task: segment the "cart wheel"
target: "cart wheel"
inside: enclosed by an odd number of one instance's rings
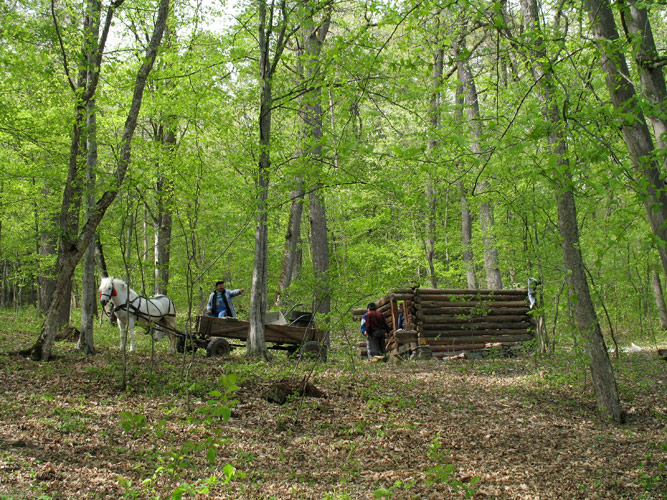
[[[300,351],[301,357],[314,359],[318,358],[322,360],[322,361],[326,361],[327,357],[327,348],[325,344],[321,344],[317,341],[308,341],[303,344]]]
[[[217,338],[210,341],[206,347],[207,357],[222,356],[231,353],[231,347],[227,340],[223,338]]]
[[[189,352],[196,351],[198,347],[197,343],[190,341],[186,340],[186,336],[179,336],[177,340],[176,347],[177,352],[182,353],[186,351]],[[187,342],[187,348],[185,347]]]

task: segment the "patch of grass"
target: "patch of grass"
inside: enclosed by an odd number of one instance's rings
[[[346,443],[343,448],[347,450],[344,462],[341,467],[341,474],[342,482],[353,483],[358,480],[361,475],[363,468],[361,459],[355,455],[359,445],[355,443]]]
[[[450,488],[454,492],[462,491],[466,498],[472,498],[475,493],[475,486],[480,482],[480,477],[473,477],[466,481],[457,478],[454,473],[456,468],[455,465],[446,463],[446,455],[450,452],[443,450],[440,441],[440,437],[438,434],[432,441],[427,454],[433,464],[426,469],[426,483],[429,487],[435,484],[443,484]]]
[[[323,500],[353,500],[356,498],[349,493],[341,491],[335,491],[333,492],[329,492],[324,495]]]
[[[52,424],[47,421],[47,425],[52,425],[59,431],[65,433],[86,433],[89,429],[89,423],[90,417],[76,408],[61,407],[57,407],[47,416],[55,421]]]
[[[646,498],[667,498],[667,441],[651,443],[651,448],[656,452],[648,454],[642,462],[642,470],[639,476],[639,482],[646,495],[655,495],[654,497],[646,496]]]
[[[373,498],[393,498],[395,493],[398,493],[399,498],[404,498],[406,494],[406,490],[409,490],[415,486],[416,482],[415,480],[406,481],[396,480],[391,486],[387,488],[383,487],[377,488],[373,493]],[[410,498],[416,498],[411,496]]]

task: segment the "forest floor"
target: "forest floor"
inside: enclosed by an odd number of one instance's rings
[[[169,354],[163,340],[152,355],[150,338],[138,334],[138,352],[127,356],[126,387],[122,389],[123,357],[117,346],[117,333],[104,326],[97,335],[98,354],[90,358],[78,352],[71,342],[57,342],[52,362],[37,363],[11,353],[30,346],[36,340],[37,324],[12,325],[2,312],[0,332],[0,499],[187,498],[254,499],[442,499],[446,498],[505,499],[667,499],[667,366],[652,349],[612,359],[628,422],[620,426],[609,422],[597,412],[585,360],[569,352],[545,358],[528,355],[524,358],[386,363],[363,362],[339,345],[327,363],[298,362],[279,353],[271,362],[249,363],[239,353],[223,358],[207,358],[200,351],[186,358]],[[277,380],[301,380],[305,375],[322,394],[289,397],[284,405],[266,400]]]

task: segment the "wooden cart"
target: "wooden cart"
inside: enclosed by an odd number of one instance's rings
[[[208,356],[215,356],[226,355],[235,347],[242,346],[242,344],[231,344],[230,340],[246,342],[249,335],[250,322],[231,318],[216,318],[208,316],[198,316],[196,320],[195,332],[192,339],[192,344],[196,347],[205,349]],[[299,351],[302,356],[317,357],[325,361],[328,352],[324,342],[325,332],[310,326],[305,327],[299,326],[274,324],[268,323],[265,327],[265,339],[269,348],[283,350],[293,353]],[[182,353],[189,341],[183,335],[177,345],[178,351]]]

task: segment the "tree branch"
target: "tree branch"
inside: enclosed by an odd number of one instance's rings
[[[55,12],[55,0],[51,0],[51,12],[58,40],[60,47],[63,60],[63,64],[66,76],[69,84],[72,91],[76,91],[76,86],[72,80],[69,69],[69,65],[66,52],[64,46],[61,35],[57,18]]]

